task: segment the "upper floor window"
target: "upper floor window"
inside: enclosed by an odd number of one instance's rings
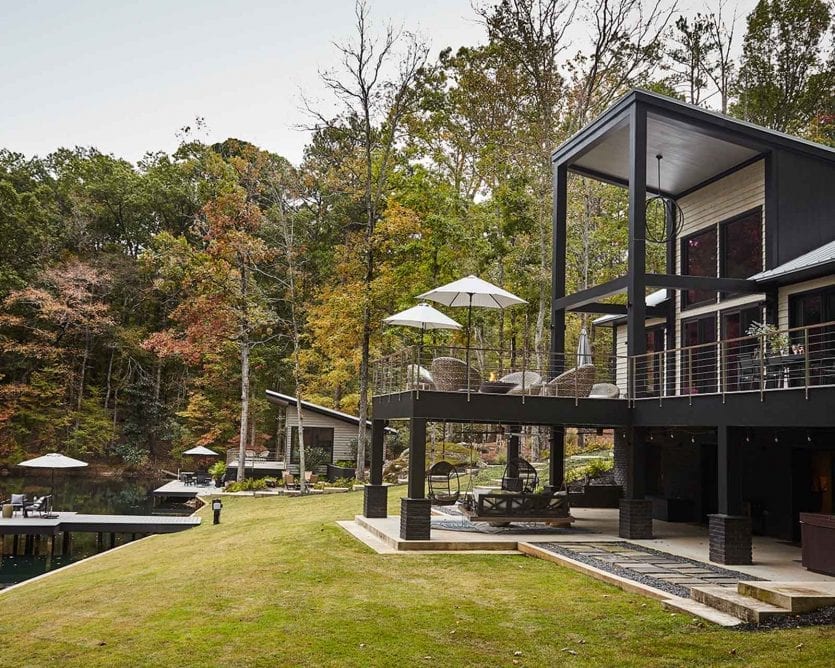
[[[721,242],[721,257],[720,266],[721,276],[727,278],[739,278],[746,279],[762,270],[763,262],[762,218],[759,208],[735,219],[721,224],[722,233]]]
[[[717,270],[717,230],[714,225],[708,228],[684,238],[682,250],[682,274],[686,275],[715,277]],[[683,306],[690,306],[715,300],[715,293],[706,290],[690,289],[682,293]]]

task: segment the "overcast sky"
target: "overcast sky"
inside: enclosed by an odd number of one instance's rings
[[[92,146],[135,161],[149,150],[171,150],[177,146],[176,131],[198,116],[205,117],[210,141],[231,137],[248,140],[298,162],[308,136],[295,128],[304,121],[299,90],[315,97],[321,94],[316,71],[334,65],[334,42],[352,35],[353,0],[145,0],[136,3],[125,0],[0,0],[0,146],[32,155],[44,155],[60,146]],[[371,9],[378,24],[388,20],[424,34],[432,43],[432,56],[446,46],[474,45],[484,40],[484,29],[476,23],[469,0],[376,0]],[[754,0],[739,0],[740,10],[749,10]],[[685,0],[679,4],[701,6],[702,2]]]

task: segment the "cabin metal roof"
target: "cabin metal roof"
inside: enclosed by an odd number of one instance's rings
[[[303,409],[307,410],[339,420],[350,424],[359,425],[360,421],[358,417],[310,402],[301,399],[301,405]],[[271,403],[284,406],[295,406],[298,402],[296,397],[271,390],[266,390],[266,398]],[[386,431],[393,433],[397,431],[387,426]],[[368,427],[371,427],[372,421],[367,419],[366,423]]]
[[[794,282],[814,277],[813,274],[819,276],[835,270],[835,240],[823,245],[771,269],[758,273],[751,277],[752,280],[762,283],[779,282],[777,283]]]

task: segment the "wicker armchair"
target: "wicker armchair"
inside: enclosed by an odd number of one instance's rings
[[[611,383],[595,383],[592,387],[588,398],[618,399],[620,395],[620,389],[615,385]]]
[[[435,388],[439,391],[453,392],[467,389],[467,380],[469,375],[469,389],[475,392],[479,390],[481,379],[479,372],[466,364],[464,361],[450,357],[441,357],[433,359],[431,367],[431,374],[435,384]]]
[[[530,395],[539,394],[542,386],[542,377],[537,373],[529,371],[523,372],[515,372],[502,377],[499,381],[516,385],[506,393],[516,395],[523,394]]]
[[[594,365],[581,365],[583,366],[573,368],[566,371],[542,386],[542,390],[541,394],[544,396],[573,397],[582,398],[588,397],[594,384],[596,370]]]

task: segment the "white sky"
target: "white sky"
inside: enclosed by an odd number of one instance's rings
[[[0,0],[0,146],[31,155],[44,155],[61,146],[92,146],[134,161],[150,150],[173,150],[177,144],[176,131],[199,115],[205,118],[210,142],[230,137],[247,140],[298,162],[309,135],[295,128],[306,119],[301,107],[300,90],[314,97],[322,95],[316,72],[335,64],[334,42],[352,36],[353,0],[142,0]],[[433,58],[445,46],[476,45],[484,40],[484,29],[477,24],[469,0],[377,0],[370,5],[377,25],[389,20],[430,38]],[[755,0],[738,0],[741,22]],[[701,7],[699,0],[683,0],[678,4]]]

